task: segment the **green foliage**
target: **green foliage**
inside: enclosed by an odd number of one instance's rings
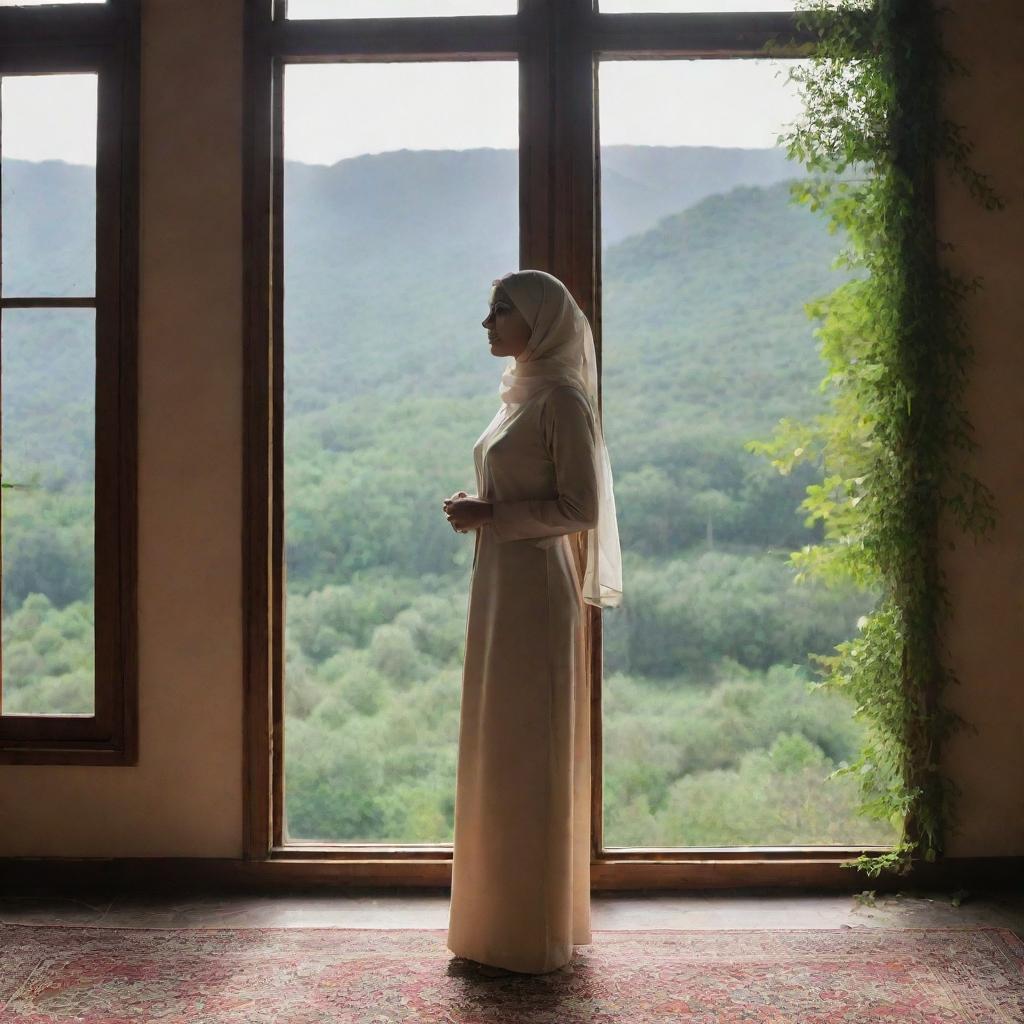
[[[645,679],[613,672],[606,679],[603,694],[605,716],[604,761],[605,842],[608,846],[684,845],[885,844],[893,837],[889,828],[851,820],[856,785],[823,783],[835,763],[844,764],[856,753],[862,730],[851,717],[849,704],[842,696],[817,694],[802,667],[778,665],[764,672],[747,669],[730,659],[721,658],[705,685],[653,690]]]
[[[874,876],[884,870],[909,871],[914,850],[930,862],[940,855],[953,818],[954,783],[940,774],[942,743],[961,718],[941,704],[942,690],[957,678],[940,659],[941,625],[949,605],[938,564],[937,525],[942,509],[951,510],[960,529],[983,536],[994,523],[992,493],[965,468],[965,457],[976,447],[961,401],[971,347],[967,342],[962,303],[979,282],[960,278],[939,261],[932,206],[933,170],[938,163],[962,180],[985,209],[998,209],[1003,203],[967,161],[970,151],[959,126],[939,117],[936,98],[944,78],[963,69],[942,47],[934,7],[920,0],[806,0],[797,19],[820,36],[813,58],[789,72],[802,88],[803,118],[781,142],[812,174],[791,188],[795,201],[826,213],[831,227],[849,239],[840,261],[859,275],[805,308],[821,325],[822,355],[829,368],[820,388],[830,396],[830,411],[806,422],[783,418],[770,441],[751,442],[748,449],[767,455],[783,475],[805,460],[820,463],[822,480],[809,488],[801,507],[824,528],[824,540],[791,553],[800,579],[817,578],[833,585],[845,580],[881,591],[879,606],[861,620],[860,636],[837,645],[835,655],[817,657],[826,678],[817,685],[849,694],[868,730],[858,759],[833,774],[857,778],[863,814],[902,825],[900,841],[890,853],[848,862]],[[860,176],[839,178],[854,168]]]
[[[782,615],[790,590],[789,570],[767,555],[718,551],[682,555],[666,568],[669,586],[660,581],[656,565],[636,560],[627,566],[642,616],[641,591],[689,596],[695,606],[711,600],[708,621],[735,601],[741,609],[708,636],[692,635],[698,654],[686,652],[687,672],[653,676],[647,664],[632,665],[636,623],[618,615],[608,618],[608,627],[624,634],[606,642],[607,677],[604,693],[606,843],[613,845],[818,842],[884,844],[892,839],[892,827],[855,821],[853,780],[823,786],[828,773],[852,760],[863,734],[846,696],[816,693],[805,651],[825,648],[847,632],[863,604],[862,595],[804,588],[808,602]],[[350,584],[329,586],[306,595],[291,593],[288,600],[285,682],[285,805],[291,838],[332,842],[451,842],[467,582],[460,576],[419,580],[369,572]],[[660,625],[659,644],[671,639],[679,623],[667,617]],[[757,627],[764,647],[736,642]],[[822,606],[818,618],[802,622],[815,596]],[[715,800],[700,794],[704,782],[714,789]],[[686,616],[685,600],[671,606]],[[769,625],[758,628],[758,613]]]
[[[94,630],[94,603],[91,591],[87,599],[70,603],[62,608],[55,607],[46,594],[30,593],[14,613],[3,620],[4,660],[3,664],[4,710],[8,713],[37,714],[91,714],[95,713]]]
[[[92,488],[72,487],[54,492],[41,485],[11,484],[12,491],[5,494],[2,505],[5,540],[3,555],[3,594],[5,608],[16,608],[32,594],[44,594],[56,606],[63,607],[84,597],[93,585],[94,553],[93,544],[94,526]]]
[[[749,546],[740,550],[698,550],[670,559],[639,559],[627,550],[624,556],[624,573],[630,579],[630,600],[604,621],[609,634],[605,654],[606,671],[626,671],[645,676],[654,686],[675,687],[681,674],[693,680],[710,677],[717,661],[728,656],[748,668],[766,670],[777,664],[805,664],[808,651],[825,651],[850,634],[858,617],[866,610],[865,599],[850,588],[830,590],[821,585],[794,588],[794,571],[784,562],[784,554],[751,550]]]

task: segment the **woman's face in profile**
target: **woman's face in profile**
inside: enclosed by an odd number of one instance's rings
[[[513,356],[518,357],[526,347],[533,331],[519,311],[513,304],[504,289],[496,285],[491,291],[488,316],[482,321],[482,325],[487,331],[492,355],[502,357]]]

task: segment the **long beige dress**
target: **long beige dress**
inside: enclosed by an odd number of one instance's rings
[[[587,398],[572,386],[559,385],[497,415],[473,448],[479,495],[494,504],[494,519],[478,529],[469,598],[457,768],[452,882],[447,947],[460,956],[517,971],[545,974],[570,961],[574,944],[590,943],[590,687],[586,656],[579,551],[597,516],[598,498],[594,465],[595,425]]]

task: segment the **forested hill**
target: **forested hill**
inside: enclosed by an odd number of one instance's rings
[[[65,163],[59,160],[27,161],[4,156],[2,162],[3,242],[3,288],[5,296],[38,295],[65,296],[93,295],[95,288],[94,220],[96,167]]]
[[[292,200],[287,210],[300,233],[315,226],[358,239],[393,223],[404,231],[442,232],[449,244],[462,245],[480,233],[514,229],[518,214],[518,158],[514,150],[474,149],[466,150],[404,150],[349,158],[330,166],[285,162],[285,192]],[[605,246],[653,226],[662,216],[682,210],[705,196],[739,185],[767,185],[793,175],[793,167],[780,150],[711,147],[613,146],[601,150],[601,173],[605,215],[602,231]]]
[[[453,397],[494,396],[499,367],[486,349],[480,324],[491,279],[518,266],[518,217],[514,152],[478,150],[459,152],[407,152],[361,157],[328,168],[289,164],[285,173],[285,311],[291,409],[298,414],[365,393],[398,399],[410,389]],[[733,332],[727,355],[758,338],[758,352],[773,359],[780,344],[788,348],[783,364],[798,360],[814,374],[819,368],[807,360],[810,326],[804,319],[801,302],[838,284],[828,268],[839,241],[828,235],[823,219],[791,204],[782,176],[795,170],[778,151],[613,146],[603,153],[605,240],[616,239],[605,248],[605,339],[618,335],[616,358],[634,361],[634,346],[650,347],[666,328],[689,333],[726,309],[728,314],[707,339],[717,344],[723,330]],[[744,375],[751,367],[744,358],[737,369]],[[792,402],[793,393],[778,396],[782,405]],[[794,381],[805,391],[808,377]]]
[[[469,273],[484,279],[480,285],[485,291],[490,278],[518,266],[518,160],[514,150],[479,149],[459,151],[396,151],[347,159],[330,166],[285,162],[286,243],[292,253],[316,253],[317,273],[308,276],[305,267],[289,265],[289,281],[299,299],[320,290],[336,271],[369,302],[397,280],[420,276],[426,263],[432,273]],[[4,286],[6,295],[92,294],[94,268],[91,248],[95,168],[52,160],[36,162],[7,158],[3,162],[4,236]],[[602,228],[605,247],[653,226],[660,217],[680,211],[703,197],[739,184],[767,184],[781,179],[793,170],[780,151],[707,147],[612,146],[602,151],[602,172],[606,217]]]
[[[327,167],[288,163],[285,170],[286,331],[294,368],[293,408],[304,410],[322,406],[315,393],[325,387],[333,395],[347,396],[367,392],[402,395],[412,372],[421,386],[463,398],[494,390],[495,362],[486,350],[479,325],[492,279],[519,266],[517,164],[515,151],[482,149],[462,151],[404,151],[359,157]],[[602,153],[606,248],[655,226],[658,220],[734,184],[766,184],[793,172],[779,151],[676,147],[610,147]],[[309,350],[315,350],[308,373],[302,369]],[[344,345],[328,341],[345,329]]]
[[[841,240],[828,234],[823,218],[791,203],[785,178],[796,170],[779,150],[622,146],[602,151],[604,230],[604,361],[606,406],[638,440],[656,427],[664,444],[709,418],[743,431],[765,431],[779,415],[806,409],[821,371],[802,302],[833,289],[841,278],[829,266]],[[330,167],[285,163],[285,297],[286,395],[289,425],[308,413],[335,418],[349,400],[372,395],[375,401],[405,401],[417,395],[493,404],[502,363],[489,354],[481,324],[491,280],[518,266],[517,160],[514,150],[404,151],[350,158]],[[7,159],[4,163],[4,269],[6,294],[77,294],[90,292],[85,206],[95,169],[52,161],[37,163]],[[85,319],[58,313],[31,322],[57,324],[64,363],[53,373],[52,350],[39,343],[5,344],[5,439],[60,460],[70,435],[52,413],[87,394],[90,349],[68,343]],[[7,318],[6,339],[28,329],[30,317]]]
[[[824,217],[790,201],[788,181],[764,188],[739,186],[725,194],[709,196],[688,209],[664,219],[654,228],[610,248],[603,263],[604,388],[612,408],[626,410],[643,394],[642,407],[671,411],[672,429],[692,433],[711,423],[716,432],[756,433],[767,430],[782,416],[805,416],[819,410],[821,399],[816,387],[824,372],[812,323],[803,311],[803,303],[834,290],[846,277],[831,266],[843,239],[829,234]]]

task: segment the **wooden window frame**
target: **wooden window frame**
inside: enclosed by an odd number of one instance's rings
[[[3,297],[2,308],[95,308],[95,608],[95,712],[92,716],[3,714],[0,706],[0,764],[135,765],[138,759],[136,415],[137,392],[139,55],[140,51],[138,0],[107,0],[106,4],[0,8],[0,75],[88,72],[97,74],[96,267],[95,295],[90,297]]]
[[[590,0],[520,0],[516,15],[287,21],[284,0],[245,0],[244,292],[245,352],[243,547],[245,733],[243,847],[245,860],[288,862],[289,879],[326,877],[355,884],[449,885],[452,845],[283,843],[283,562],[283,194],[282,72],[286,63],[509,60],[519,61],[519,111],[520,265],[547,270],[565,282],[593,324],[600,379],[601,353],[599,150],[597,127],[598,66],[602,59],[765,58],[765,44],[774,40],[772,56],[808,56],[817,37],[797,30],[795,13],[599,14]],[[790,881],[834,883],[842,875],[839,862],[880,847],[802,847],[608,848],[602,847],[601,611],[588,605],[587,638],[592,679],[592,884],[597,888],[675,887],[681,885]]]

